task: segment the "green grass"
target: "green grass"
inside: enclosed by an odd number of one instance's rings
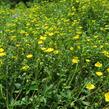
[[[101,1],[103,0],[62,0],[58,2],[44,2],[39,4],[35,3],[31,4],[31,8],[26,8],[22,3],[18,4],[15,9],[9,9],[10,5],[1,5],[0,12],[0,77],[0,109],[65,109],[108,109],[109,107],[109,43],[109,2],[108,0]],[[101,72],[102,75],[96,74],[96,72]]]

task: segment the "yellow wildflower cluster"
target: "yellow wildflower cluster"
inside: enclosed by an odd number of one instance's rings
[[[46,2],[42,2],[42,5],[35,4],[24,10],[23,8],[19,9],[19,7],[12,9],[3,9],[3,11],[1,7],[0,14],[1,23],[4,26],[0,28],[0,68],[1,72],[0,77],[2,82],[0,85],[4,82],[4,77],[6,77],[4,73],[6,71],[12,72],[12,79],[9,72],[9,79],[7,73],[7,81],[16,82],[22,82],[25,90],[29,90],[30,88],[31,92],[27,91],[28,95],[27,96],[33,94],[36,96],[34,92],[34,89],[38,81],[39,86],[37,87],[40,93],[40,84],[43,90],[43,85],[48,86],[48,84],[57,83],[61,83],[63,88],[67,91],[71,91],[75,92],[75,95],[83,91],[83,97],[84,95],[84,91],[86,91],[85,96],[89,97],[91,94],[88,96],[86,94],[90,92],[95,89],[94,93],[98,93],[97,89],[101,88],[99,92],[106,90],[106,93],[101,97],[107,102],[109,102],[108,82],[109,74],[108,57],[109,59],[109,45],[108,40],[109,42],[108,34],[109,26],[106,21],[108,21],[108,16],[107,12],[109,11],[109,1],[107,8],[107,3],[101,4],[109,0],[94,0],[92,3],[91,0],[61,0],[59,3],[53,4],[48,2],[46,7]],[[87,17],[88,11],[93,17],[93,11],[95,15],[100,15],[97,17],[91,18],[91,19]],[[102,13],[102,12],[95,4],[100,3],[100,7],[104,6],[103,7],[104,11],[106,6],[106,10]],[[25,80],[29,81],[32,86],[28,88]],[[22,95],[21,91],[19,99],[25,96],[25,91]],[[96,94],[95,94],[95,99],[101,98]],[[22,80],[16,80],[17,75]],[[1,98],[0,102],[4,101],[5,96],[3,99]],[[23,78],[21,75],[23,74],[27,75]],[[103,89],[99,85],[103,84]],[[102,22],[101,24],[99,21],[99,17]],[[102,14],[105,20],[102,20]],[[12,91],[15,96],[18,95]],[[70,1],[75,2],[70,4]],[[84,90],[81,89],[83,85]],[[72,6],[68,6],[68,3]],[[69,86],[71,89],[73,90],[69,90]],[[102,1],[98,3],[97,1]],[[56,4],[56,9],[54,8]],[[74,86],[76,88],[76,92],[75,90]],[[17,96],[13,98],[18,98]],[[68,108],[73,108],[69,106]],[[15,80],[13,79],[15,76]],[[40,106],[40,102],[38,105]],[[64,108],[65,106],[61,107]],[[75,86],[78,85],[78,87]]]
[[[74,58],[73,56],[72,62],[73,64],[77,64],[79,61],[78,57],[76,55]]]
[[[3,48],[0,48],[0,57],[2,57],[6,55],[6,53]]]

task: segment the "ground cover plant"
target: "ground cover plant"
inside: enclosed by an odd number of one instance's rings
[[[29,3],[29,8],[22,3],[17,4],[14,9],[10,9],[10,5],[5,2],[1,2],[0,9],[0,109],[109,109],[109,0],[63,0],[50,2],[46,2],[44,0],[39,3],[35,2],[33,3]]]

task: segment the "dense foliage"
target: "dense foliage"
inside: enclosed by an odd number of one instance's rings
[[[57,2],[43,2],[38,4],[37,2],[33,3],[29,3],[30,7],[29,9],[22,3],[17,4],[15,9],[10,9],[10,4],[4,2],[0,2],[0,26],[0,90],[0,109],[109,109],[109,0],[61,0]]]

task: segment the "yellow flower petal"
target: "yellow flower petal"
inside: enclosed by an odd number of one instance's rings
[[[102,67],[102,63],[98,62],[96,64],[95,62],[95,67]]]
[[[97,72],[96,73],[97,76],[102,76],[103,74],[103,73],[99,71]]]
[[[94,84],[90,83],[88,83],[87,85],[86,83],[86,88],[89,90],[91,90],[95,88]]]
[[[108,92],[106,93],[105,93],[104,97],[105,95],[105,101],[108,102],[109,102],[109,92]]]
[[[39,44],[43,44],[44,43],[43,40],[39,40],[38,43]]]
[[[3,48],[0,48],[0,53],[5,51],[4,50]]]
[[[6,53],[5,52],[1,52],[0,55],[0,57],[2,57],[6,55]]]
[[[78,57],[74,57],[72,60],[73,65],[74,64],[77,64],[79,61]]]
[[[33,57],[33,55],[32,54],[28,54],[26,57],[29,59]]]
[[[54,51],[54,48],[48,48],[44,51],[47,52],[49,52],[47,53]]]

